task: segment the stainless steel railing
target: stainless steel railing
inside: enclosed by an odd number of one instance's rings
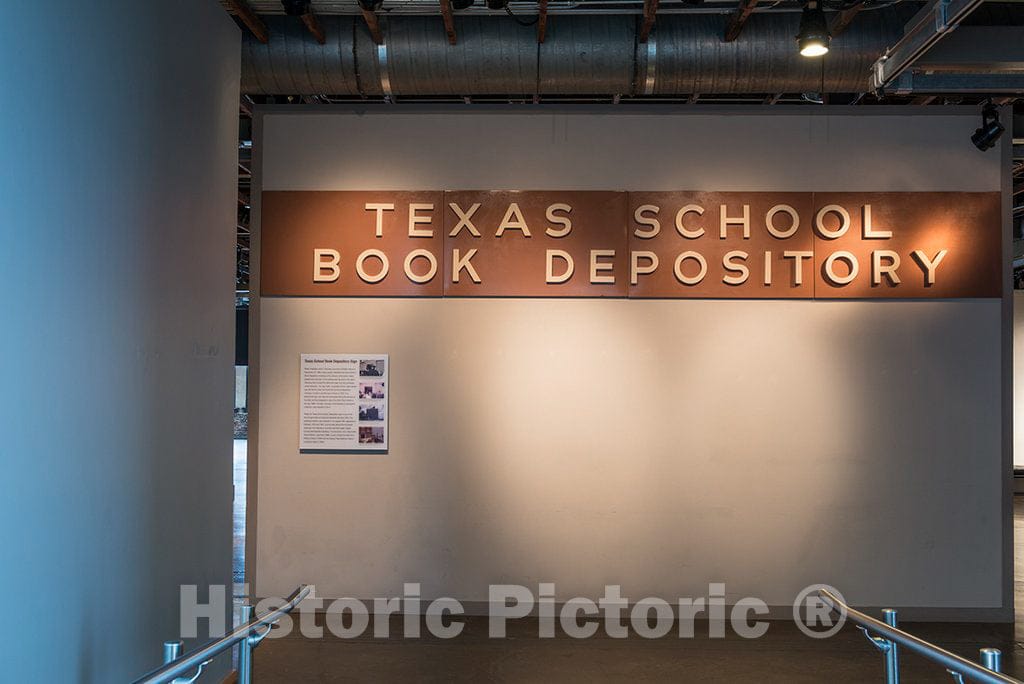
[[[1001,653],[998,649],[984,648],[980,650],[981,664],[976,663],[943,649],[897,628],[897,611],[890,609],[883,610],[884,622],[851,608],[829,591],[822,589],[818,593],[832,611],[844,616],[865,633],[870,642],[885,656],[886,684],[899,684],[900,679],[899,664],[899,648],[904,648],[946,668],[955,682],[976,682],[982,684],[1024,684],[1019,680],[1000,673],[1001,667]]]
[[[133,684],[189,684],[195,681],[214,657],[238,645],[238,684],[251,684],[252,674],[252,651],[268,635],[274,624],[298,605],[310,593],[311,587],[303,584],[287,598],[285,604],[261,616],[252,617],[252,606],[242,606],[242,616],[244,623],[228,634],[186,654],[181,655],[181,641],[164,642],[164,665],[136,680]]]

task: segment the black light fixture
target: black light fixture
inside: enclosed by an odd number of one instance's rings
[[[809,0],[802,11],[799,32],[797,38],[800,54],[807,57],[821,57],[829,51],[830,35],[828,28],[828,23],[823,10],[818,0]]]
[[[382,4],[382,0],[358,0],[358,3],[361,9],[372,12],[376,11],[380,8]]]
[[[281,3],[287,15],[292,16],[301,16],[307,14],[310,10],[310,0],[281,0]]]
[[[999,119],[999,113],[998,109],[995,105],[988,103],[982,108],[982,124],[971,137],[972,142],[981,152],[993,148],[1006,129]]]
[[[464,10],[469,8],[474,4],[475,0],[452,0],[451,5],[453,10]]]
[[[486,0],[486,4],[489,9],[494,10],[502,10],[507,8],[508,4],[508,0]]]

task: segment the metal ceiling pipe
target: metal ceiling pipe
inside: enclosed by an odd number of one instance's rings
[[[635,80],[637,27],[638,16],[606,15],[572,16],[561,15],[548,17],[547,36],[539,51],[539,95],[602,95],[631,94]]]
[[[453,46],[448,43],[441,17],[408,16],[389,20],[385,33],[391,83],[396,96],[475,95],[532,94],[536,87],[538,52],[535,27],[523,27],[508,16],[496,21],[489,17],[456,17],[455,24],[457,43]]]
[[[821,58],[807,58],[799,54],[795,38],[799,30],[800,14],[753,14],[736,41],[726,43],[721,40],[723,19],[709,15],[673,16],[657,22],[657,46],[654,95],[674,95],[692,93],[743,93],[862,92],[867,89],[871,66],[887,46],[899,38],[907,11],[878,10],[860,13],[848,29],[832,40],[828,54]],[[646,72],[646,53],[640,55],[640,61]]]
[[[546,42],[538,45],[535,27],[523,27],[509,17],[456,17],[457,45],[449,46],[440,17],[402,16],[382,21],[386,45],[377,48],[360,17],[330,16],[320,17],[328,41],[321,47],[300,23],[285,17],[265,17],[271,39],[264,46],[246,34],[243,45],[242,92],[251,94],[373,96],[385,95],[385,84],[394,96],[559,95],[663,95],[811,92],[847,92],[866,90],[871,66],[885,48],[897,40],[908,13],[898,7],[862,13],[846,32],[834,39],[825,61],[800,57],[795,42],[800,15],[792,13],[765,13],[752,15],[738,41],[723,42],[724,17],[709,15],[660,15],[648,45],[637,42],[637,17],[630,15],[558,15],[549,17]]]
[[[382,94],[379,77],[376,71],[376,48],[361,17],[320,17],[320,22],[325,35],[325,44],[320,46],[301,22],[291,17],[265,17],[269,38],[268,43],[262,44],[245,31],[242,45],[242,92],[253,94],[293,94],[297,95],[330,94],[357,96],[362,94],[378,96]],[[372,68],[373,74],[359,74]],[[356,36],[360,31],[364,34],[358,41]]]

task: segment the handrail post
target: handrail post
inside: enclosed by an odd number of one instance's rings
[[[251,643],[252,630],[249,630],[243,639],[238,642],[239,651],[238,652],[238,684],[251,684],[252,676],[252,641]],[[242,623],[246,624],[251,620],[253,609],[251,605],[243,605],[241,608],[241,615]]]
[[[165,641],[163,645],[163,661],[165,665],[177,659],[181,654],[183,647],[183,641]]]
[[[1001,652],[999,649],[991,648],[980,648],[981,664],[986,668],[997,673],[1001,673]]]
[[[898,646],[896,642],[888,640],[888,647],[885,652],[886,680],[887,684],[899,684],[900,679],[899,670],[899,661]],[[884,609],[882,612],[884,623],[896,629],[897,625],[897,611],[894,609]]]
[[[866,635],[871,644],[886,655],[887,682],[899,682],[898,649],[906,649],[944,667],[952,676],[955,681],[961,684],[966,680],[980,684],[1024,684],[1024,681],[1001,673],[1001,653],[996,649],[981,649],[981,663],[965,658],[903,631],[897,625],[896,610],[883,610],[884,621],[852,608],[825,587],[818,591],[832,611],[844,616]]]

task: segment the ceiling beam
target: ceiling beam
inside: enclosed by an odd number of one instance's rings
[[[1001,94],[1014,95],[1024,92],[1024,73],[985,74],[959,73],[919,73],[908,69],[885,88],[887,93],[898,95],[920,95],[929,94],[952,95],[986,95],[993,96]]]
[[[961,26],[916,61],[913,66],[914,71],[968,73],[1016,73],[1024,70],[1024,27],[1002,26]]]
[[[538,7],[538,24],[537,35],[538,43],[544,43],[546,37],[546,33],[548,13],[548,0],[539,0]]]
[[[454,25],[453,13],[450,0],[439,0],[441,12],[448,41],[450,45],[456,45],[457,41],[457,37]]]
[[[848,26],[863,8],[863,2],[857,2],[856,4],[848,8],[833,14],[829,22],[829,32],[832,37],[836,37],[845,31]]]
[[[876,91],[880,91],[898,78],[930,49],[958,26],[961,20],[968,16],[983,0],[931,0],[905,26],[903,37],[895,44],[887,49],[871,68],[871,88]]]
[[[659,0],[644,0],[643,7],[643,16],[641,29],[639,39],[639,43],[646,43],[654,24],[659,3]]]
[[[376,45],[383,45],[383,37],[378,18],[375,12],[366,9],[361,7],[361,12],[370,34],[373,41]]]
[[[733,12],[729,17],[724,36],[724,42],[730,42],[735,41],[738,37],[757,4],[759,0],[740,0],[738,7]]]
[[[245,0],[225,0],[225,3],[228,7],[248,29],[259,42],[265,44],[269,42],[269,33],[265,25],[248,4]]]
[[[318,44],[323,45],[326,43],[325,33],[314,12],[310,9],[307,13],[301,15],[301,19],[308,30],[314,37]]]

